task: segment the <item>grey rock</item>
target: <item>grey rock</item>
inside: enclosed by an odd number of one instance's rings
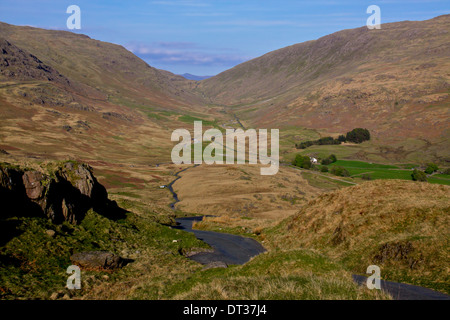
[[[73,161],[68,161],[57,167],[51,174],[42,173],[36,170],[24,169],[6,164],[0,164],[0,202],[3,212],[10,214],[17,212],[26,212],[30,215],[47,217],[57,224],[67,221],[75,225],[80,222],[91,207],[97,212],[109,217],[117,217],[124,213],[118,206],[116,202],[109,200],[105,187],[99,183],[93,174],[91,166]]]
[[[123,267],[125,264],[125,260],[119,256],[113,254],[113,253],[105,251],[89,251],[87,252],[82,252],[74,254],[70,257],[72,263],[81,267],[91,269],[115,269]]]
[[[203,271],[204,270],[215,268],[227,268],[228,266],[225,262],[221,261],[214,261],[207,264],[203,267]]]

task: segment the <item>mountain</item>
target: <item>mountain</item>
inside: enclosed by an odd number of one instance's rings
[[[408,21],[384,24],[380,30],[370,30],[366,27],[340,31],[319,39],[297,44],[271,52],[200,82],[198,89],[212,102],[231,107],[244,122],[254,127],[273,127],[280,128],[292,126],[311,128],[330,133],[344,133],[356,127],[366,127],[379,139],[399,138],[404,140],[410,138],[425,139],[427,143],[445,138],[448,151],[450,86],[449,78],[450,62],[448,58],[450,50],[450,14],[425,21]]]
[[[199,81],[211,78],[212,77],[214,76],[201,76],[193,75],[189,73],[185,73],[180,76],[184,77],[185,79]]]
[[[192,80],[199,81],[211,78],[212,76],[196,76],[195,74],[185,73],[181,75],[184,78],[188,80]]]
[[[347,146],[342,156],[361,159],[384,159],[399,161],[415,161],[424,155],[429,159],[450,160],[449,136],[450,64],[448,57],[450,50],[450,14],[425,21],[408,21],[384,24],[380,30],[370,30],[366,27],[340,31],[319,39],[297,44],[271,52],[202,81],[188,80],[182,76],[154,68],[121,46],[92,39],[87,36],[68,32],[16,26],[0,22],[0,102],[2,113],[0,149],[10,152],[15,148],[32,156],[65,158],[73,154],[115,161],[130,159],[151,159],[155,162],[170,158],[170,134],[175,129],[192,125],[193,119],[207,120],[209,124],[219,125],[238,119],[248,128],[280,128],[284,140],[282,154],[298,152],[292,146],[308,136],[315,139],[322,136],[344,134],[357,126],[369,129],[374,142],[367,150]]]
[[[87,36],[68,32],[18,26],[0,23],[0,108],[2,115],[0,149],[23,153],[30,157],[49,158],[65,158],[75,155],[79,157],[104,159],[115,162],[132,158],[148,161],[159,161],[170,158],[171,141],[170,135],[174,128],[185,127],[189,115],[208,120],[214,120],[216,113],[214,109],[205,110],[203,98],[191,90],[197,83],[163,70],[155,69],[121,46],[92,39]]]
[[[46,64],[52,66],[74,82],[91,88],[103,97],[135,95],[144,97],[156,105],[167,107],[181,104],[185,105],[192,101],[198,102],[200,100],[181,88],[187,81],[182,77],[152,67],[121,46],[92,39],[87,36],[64,31],[47,30],[29,27],[23,27],[15,26],[0,22],[0,35],[14,45],[33,54]]]

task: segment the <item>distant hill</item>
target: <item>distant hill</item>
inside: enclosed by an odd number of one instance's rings
[[[435,140],[449,135],[450,73],[450,15],[443,15],[427,21],[408,21],[383,24],[380,30],[370,30],[365,27],[340,31],[315,40],[297,44],[268,53],[200,82],[199,90],[214,103],[232,106],[240,118],[250,125],[261,128],[297,126],[317,129],[333,133],[346,132],[356,127],[368,128],[377,139],[394,137],[402,139],[413,137]]]
[[[201,81],[202,80],[208,79],[214,76],[200,76],[194,75],[187,73],[185,73],[181,75],[183,77],[189,80]]]

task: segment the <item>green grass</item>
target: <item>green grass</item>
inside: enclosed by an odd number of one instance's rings
[[[302,173],[302,177],[306,179],[310,185],[321,189],[328,190],[332,190],[340,188],[345,186],[349,186],[352,185],[352,184],[337,180],[334,180],[322,175],[315,174],[311,172],[303,171]],[[330,175],[330,177],[335,177],[331,175]]]
[[[311,250],[276,250],[259,255],[243,266],[232,266],[226,269],[211,269],[197,273],[185,281],[167,288],[168,299],[221,299],[284,300],[353,299],[364,299],[387,298],[378,292],[374,292],[358,286],[352,281],[350,274],[326,257],[312,251]]]
[[[367,267],[372,264],[380,266],[383,279],[392,281],[403,282],[423,286],[448,293],[450,289],[448,272],[445,271],[448,263],[448,203],[446,195],[448,187],[415,182],[403,182],[398,181],[374,181],[352,187],[323,194],[302,208],[300,212],[284,221],[277,226],[262,231],[268,243],[277,248],[307,248],[320,251],[338,263],[342,263],[346,269],[357,274],[364,274]]]
[[[380,164],[364,162],[360,161],[343,160],[339,160],[335,162],[334,161],[333,165],[341,166],[347,168],[368,168],[373,169],[371,168],[384,169],[394,169],[398,168],[397,166]]]
[[[179,117],[178,120],[187,123],[194,124],[194,121],[202,121],[202,125],[216,127],[218,127],[217,122],[218,121],[214,121],[206,120],[189,115],[183,115]]]
[[[434,174],[432,177],[428,177],[427,179],[429,183],[441,184],[446,185],[450,185],[450,179],[443,178],[437,177]]]
[[[19,234],[0,248],[0,299],[16,299],[21,298],[48,299],[53,292],[63,290],[68,276],[66,272],[67,267],[71,265],[70,256],[76,252],[96,250],[106,250],[126,258],[133,254],[138,250],[144,255],[157,255],[165,251],[172,253],[169,260],[185,259],[179,253],[188,251],[192,248],[204,248],[209,247],[191,234],[167,227],[160,224],[156,221],[156,217],[143,217],[130,213],[123,219],[116,221],[111,220],[100,215],[91,210],[79,225],[73,225],[66,223],[55,225],[44,218],[12,218],[0,223],[16,223]],[[109,275],[113,281],[121,281],[126,278],[134,275],[133,262],[125,267],[111,274],[104,271],[82,271],[82,289],[71,293],[78,297],[89,293],[87,289],[90,285],[87,279],[96,278],[98,283],[103,275]],[[55,236],[51,237],[46,234],[47,229],[55,230]],[[172,239],[179,239],[175,244]]]
[[[450,179],[450,175],[448,174],[436,174],[432,176],[434,177],[446,179]]]
[[[147,111],[148,112],[144,112],[150,120],[151,119],[160,120],[169,121],[169,119],[159,113]]]
[[[348,170],[352,178],[360,178],[364,174],[368,174],[371,179],[393,179],[412,180],[411,174],[413,170],[407,169],[401,169],[401,167],[405,168],[405,166],[409,168],[413,166],[412,164],[400,165],[398,166],[374,163],[370,163],[361,161],[345,160],[339,160],[334,163],[328,166],[330,169],[334,166],[340,166]],[[433,183],[439,184],[450,185],[449,175],[438,174],[428,177],[428,182]]]
[[[130,192],[118,192],[114,194],[130,197],[135,198],[141,198],[141,196]]]

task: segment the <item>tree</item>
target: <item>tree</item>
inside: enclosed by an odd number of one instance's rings
[[[309,157],[307,156],[303,156],[299,154],[297,154],[294,161],[293,160],[293,165],[303,168],[308,169],[312,168],[311,167],[311,161]]]
[[[346,137],[343,135],[339,135],[338,139],[336,139],[340,142],[346,142]]]
[[[425,173],[430,174],[431,174],[439,169],[437,165],[433,163],[429,163],[428,165],[427,163],[427,168],[425,169]]]
[[[329,170],[327,166],[323,165],[320,170],[322,172],[328,172]]]
[[[331,163],[333,163],[337,161],[337,157],[333,154],[332,153],[329,157],[329,158],[331,161]]]
[[[425,172],[415,169],[414,168],[412,175],[411,173],[412,179],[412,180],[417,181],[422,181],[426,182],[427,180],[427,178]]]
[[[352,142],[357,143],[361,143],[364,141],[370,140],[370,132],[366,129],[360,128],[356,128],[346,134],[346,140]]]

